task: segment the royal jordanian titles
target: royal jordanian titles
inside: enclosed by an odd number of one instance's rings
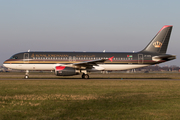
[[[54,71],[57,76],[68,76],[81,74],[83,78],[88,79],[89,77],[88,72],[102,71],[125,70],[138,68],[161,63],[171,60],[176,59],[175,55],[166,54],[167,49],[171,33],[172,27],[174,27],[170,25],[166,25],[162,27],[162,28],[155,36],[151,41],[142,51],[138,52],[29,52],[24,52],[18,53],[14,55],[4,62],[3,65],[8,68],[21,70],[25,70],[26,71],[25,76],[25,78],[29,78],[29,71],[34,70],[49,70]]]

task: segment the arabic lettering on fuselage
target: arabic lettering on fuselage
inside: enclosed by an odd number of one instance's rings
[[[43,57],[47,58],[54,57],[69,57],[69,55],[65,54],[33,54],[31,55],[32,59],[34,57]]]

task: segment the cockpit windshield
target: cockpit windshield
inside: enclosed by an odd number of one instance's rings
[[[9,59],[18,59],[18,57],[17,56],[13,56]]]

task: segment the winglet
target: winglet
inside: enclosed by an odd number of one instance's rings
[[[107,59],[110,60],[112,63],[114,56],[113,56],[110,58]]]

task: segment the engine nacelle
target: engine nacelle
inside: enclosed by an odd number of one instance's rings
[[[75,68],[63,66],[56,66],[55,70],[55,74],[58,76],[69,76],[76,75],[79,73],[77,73]]]

